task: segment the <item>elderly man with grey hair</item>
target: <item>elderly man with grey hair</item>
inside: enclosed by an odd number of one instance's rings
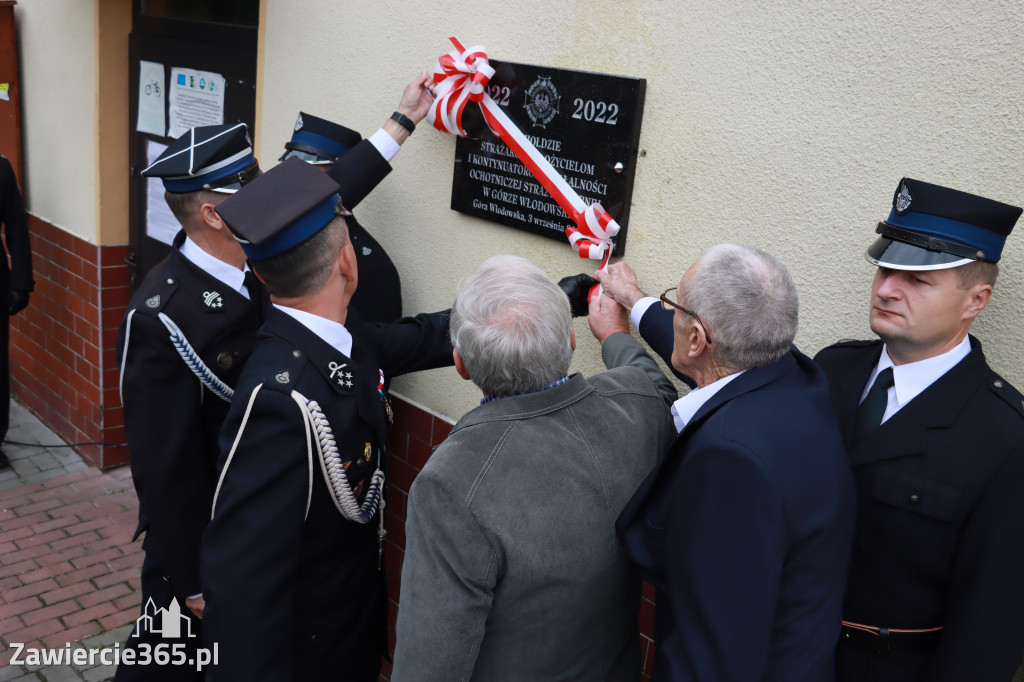
[[[482,404],[465,415],[429,460],[410,490],[393,681],[522,680],[638,680],[642,668],[637,620],[641,586],[615,533],[615,519],[674,435],[667,408],[677,395],[673,386],[629,333],[626,312],[608,298],[591,304],[591,328],[601,341],[606,371],[589,378],[568,372],[575,344],[569,301],[556,284],[530,262],[511,255],[490,258],[460,284],[450,317],[456,370],[483,391]]]
[[[842,441],[832,412],[826,378],[815,364],[791,345],[797,331],[798,303],[794,284],[784,265],[769,254],[749,246],[722,244],[709,248],[659,300],[643,297],[630,266],[620,263],[597,275],[608,296],[631,308],[643,336],[679,372],[697,387],[674,404],[671,411],[679,433],[659,466],[645,480],[617,521],[618,531],[642,576],[657,587],[653,680],[735,682],[781,681],[830,682],[834,679],[833,652],[839,635],[842,599],[854,521],[854,491]]]

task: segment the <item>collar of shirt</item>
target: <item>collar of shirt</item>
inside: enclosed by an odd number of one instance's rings
[[[244,273],[249,270],[248,264],[241,270],[209,254],[188,237],[186,237],[179,250],[184,257],[205,272],[233,289],[249,300],[250,294],[244,283]]]
[[[274,303],[274,307],[293,318],[327,343],[347,357],[351,358],[353,339],[349,331],[340,323],[294,308],[282,306]]]
[[[525,395],[535,393],[553,388],[568,382],[569,378],[568,375],[564,375],[561,379],[540,389],[532,391],[527,391],[513,395]],[[503,398],[513,396],[497,396],[485,395],[480,401],[481,405]]]
[[[945,353],[919,361],[896,366],[893,362],[884,346],[879,360],[866,385],[861,397],[863,401],[879,373],[889,367],[893,368],[894,386],[889,389],[887,407],[882,419],[883,423],[967,356],[971,350],[969,337],[965,335],[964,339],[955,347]]]
[[[694,389],[673,403],[671,412],[677,431],[681,432],[701,407],[726,385],[746,371],[741,371],[731,374],[703,387]]]

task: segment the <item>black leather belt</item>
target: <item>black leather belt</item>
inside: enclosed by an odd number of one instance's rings
[[[936,647],[942,633],[942,627],[915,630],[882,628],[857,624],[843,621],[840,643],[860,649],[881,653],[901,651],[930,651]]]

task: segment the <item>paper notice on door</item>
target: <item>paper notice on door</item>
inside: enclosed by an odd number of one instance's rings
[[[164,66],[159,63],[140,60],[140,71],[138,113],[136,131],[151,134],[162,137],[166,136],[165,109],[165,97]]]
[[[146,178],[146,213],[145,234],[150,237],[166,244],[170,245],[181,226],[168,207],[164,197],[164,187],[161,178]],[[147,140],[147,166],[152,164],[167,147],[151,140]]]
[[[224,105],[225,79],[221,74],[191,69],[174,67],[171,71],[171,83],[169,89],[169,137],[178,137],[192,127],[222,124],[224,119]]]
[[[9,89],[10,83],[0,83],[0,100],[10,101]]]

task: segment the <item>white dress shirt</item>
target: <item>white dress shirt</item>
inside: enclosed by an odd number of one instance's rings
[[[703,387],[696,388],[674,402],[671,408],[671,412],[677,432],[681,432],[702,406],[731,381],[743,374],[747,370],[741,370],[713,382]]]
[[[919,361],[895,366],[887,351],[887,346],[883,346],[881,356],[862,393],[860,403],[863,401],[879,373],[889,367],[893,368],[894,385],[888,389],[888,402],[881,423],[884,422],[951,369],[971,352],[969,337],[965,335],[964,339],[953,349],[945,353]]]
[[[283,306],[273,303],[274,307],[290,316],[327,343],[347,357],[351,358],[353,339],[350,333],[342,324],[298,309]]]
[[[390,162],[400,149],[400,145],[387,132],[380,128],[368,138],[370,143],[376,148],[386,161]]]
[[[187,236],[179,250],[184,257],[205,272],[239,293],[247,299],[251,298],[249,292],[244,283],[244,275],[249,269],[247,263],[242,270],[209,254]]]

